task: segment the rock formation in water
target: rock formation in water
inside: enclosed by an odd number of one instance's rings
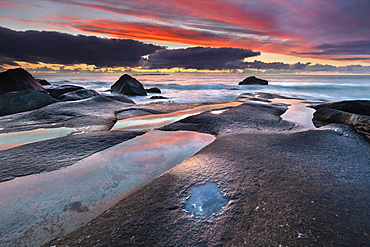
[[[136,96],[136,95],[140,96],[144,96],[148,95],[142,84],[136,79],[127,74],[123,74],[111,87],[111,92],[114,93],[127,95]]]
[[[64,101],[71,101],[84,99],[100,95],[97,91],[90,89],[81,89],[74,91],[63,94],[57,98],[59,99],[57,100]]]
[[[159,88],[155,87],[147,89],[146,88],[146,92],[149,93],[159,93],[160,95],[161,91]]]
[[[268,81],[263,79],[258,78],[254,76],[250,76],[250,77],[245,78],[243,81],[239,82],[239,85],[268,85]]]
[[[40,83],[29,73],[25,70],[21,68],[16,68],[18,69],[10,69],[4,72],[0,72],[0,94],[2,94],[14,91],[27,90],[44,91],[44,89]]]

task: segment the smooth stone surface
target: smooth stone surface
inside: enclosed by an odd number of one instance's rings
[[[62,95],[71,92],[79,90],[84,88],[80,86],[70,85],[47,85],[43,87],[45,88],[45,89],[53,98],[57,99]]]

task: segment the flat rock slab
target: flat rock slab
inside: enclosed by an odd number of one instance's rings
[[[348,128],[349,135],[345,136],[330,130],[312,130],[294,133],[248,133],[223,135],[210,145],[142,188],[85,226],[65,237],[51,242],[44,246],[278,246],[368,246],[370,242],[369,236],[370,222],[368,215],[370,208],[370,181],[370,144]],[[208,219],[193,218],[184,208],[194,186],[207,183],[216,183],[224,197],[230,201],[223,209]]]

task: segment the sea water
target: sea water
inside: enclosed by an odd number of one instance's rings
[[[181,103],[220,102],[234,101],[236,97],[242,93],[264,92],[302,99],[325,101],[358,100],[370,100],[370,75],[262,75],[257,77],[268,80],[270,85],[239,85],[237,84],[249,75],[239,74],[230,75],[220,74],[213,75],[207,74],[180,74],[158,75],[139,75],[132,74],[132,76],[141,82],[145,88],[157,87],[161,89],[162,95],[168,98],[161,101],[169,101]],[[58,75],[47,75],[39,76],[38,78],[46,79],[53,84],[68,84],[79,85],[90,89],[94,89],[101,93],[109,94],[110,86],[119,79],[120,74],[110,75],[78,75],[60,74]],[[140,96],[130,97],[137,103],[141,103],[157,101],[149,98],[154,95],[153,93],[146,96]]]

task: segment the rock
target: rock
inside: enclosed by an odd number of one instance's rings
[[[53,98],[57,99],[62,95],[71,92],[79,90],[84,88],[80,86],[68,85],[51,85],[49,86],[44,86],[45,89]]]
[[[169,99],[167,97],[161,96],[151,96],[150,99]]]
[[[58,97],[58,100],[63,101],[69,101],[85,99],[91,97],[100,95],[97,91],[89,89],[79,89],[79,90],[66,93]]]
[[[1,95],[0,100],[0,116],[17,113],[27,111],[34,110],[56,102],[58,101],[56,100],[46,93],[38,91],[30,90],[22,90],[20,91],[15,91],[6,93]]]
[[[135,102],[128,97],[124,95],[103,95],[107,98],[115,100],[120,102],[127,103],[135,104]]]
[[[51,85],[47,80],[43,79],[35,79],[42,85]]]
[[[370,116],[370,100],[354,100],[350,101],[344,101],[317,105],[313,107],[314,109],[329,108],[347,112],[364,115]]]
[[[14,91],[29,90],[44,91],[44,89],[40,83],[29,73],[25,70],[21,68],[16,68],[18,69],[10,69],[4,72],[0,72],[0,94],[2,94]]]
[[[146,88],[146,92],[149,93],[159,93],[160,95],[161,91],[159,88],[155,87],[147,89]]]
[[[111,87],[111,92],[114,93],[128,95],[137,96],[135,95],[142,96],[146,96],[147,94],[143,86],[139,81],[127,74],[123,74],[119,79],[119,80],[114,83]]]
[[[244,81],[239,82],[239,85],[268,85],[268,81],[263,79],[258,78],[254,76],[250,76],[243,80]]]
[[[351,126],[358,132],[370,138],[370,116],[363,115],[347,112],[329,108],[319,108],[314,114],[313,122],[315,126],[320,127],[328,124],[333,123],[343,124]]]

